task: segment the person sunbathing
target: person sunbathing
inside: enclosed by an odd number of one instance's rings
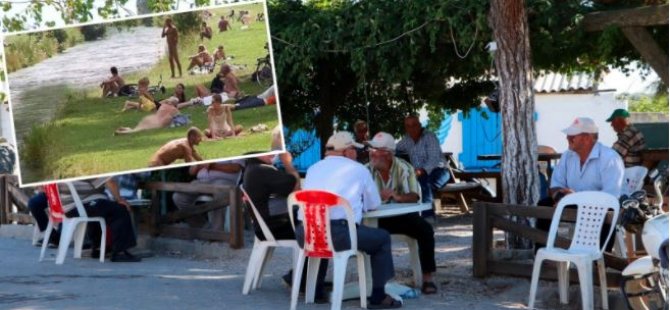
[[[100,87],[102,88],[102,97],[114,96],[118,96],[125,88],[125,83],[122,77],[118,73],[118,69],[115,67],[111,67],[110,69],[112,76],[100,83]]]
[[[212,105],[207,109],[208,121],[208,128],[204,132],[206,137],[213,140],[218,140],[229,137],[238,135],[243,129],[240,125],[235,126],[233,120],[232,111],[231,104],[222,104],[222,99],[221,95],[216,94],[212,96]]]
[[[198,46],[198,53],[189,57],[190,63],[187,69],[187,71],[192,69],[193,67],[198,66],[198,67],[209,66],[211,65],[213,60],[211,56],[207,51],[204,45],[203,46],[202,44]]]
[[[224,61],[226,57],[225,54],[223,45],[219,45],[213,57],[214,59],[214,63],[216,63],[220,61],[218,60]]]
[[[174,117],[179,114],[179,110],[174,106],[170,104],[162,104],[158,110],[153,114],[147,116],[142,119],[138,123],[134,128],[126,127],[120,127],[115,131],[114,135],[120,135],[136,133],[141,131],[169,127]]]
[[[177,160],[182,159],[186,162],[200,161],[203,160],[194,147],[202,141],[202,133],[198,128],[192,127],[187,131],[187,137],[171,140],[157,150],[153,155],[149,162],[149,167],[155,167],[168,165]]]
[[[148,90],[150,81],[147,77],[142,77],[138,82],[138,95],[139,93],[138,101],[131,101],[129,100],[125,102],[121,112],[124,112],[133,109],[141,110],[147,112],[153,111],[157,109],[156,101],[153,96]]]
[[[204,38],[210,39],[211,41],[212,37],[212,28],[209,26],[208,26],[206,22],[202,22],[201,30],[200,35],[200,39],[202,42]]]
[[[227,96],[231,98],[239,98],[241,94],[239,87],[239,80],[233,72],[231,67],[227,64],[222,64],[220,71],[213,79],[211,83],[210,89],[208,89],[201,84],[196,85],[195,89],[197,97],[202,98],[218,93],[226,93]]]

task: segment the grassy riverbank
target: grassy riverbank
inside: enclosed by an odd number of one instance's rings
[[[145,168],[150,157],[158,148],[169,140],[185,137],[186,127],[159,129],[126,136],[112,136],[117,127],[133,127],[148,113],[131,111],[120,113],[123,103],[129,98],[100,98],[100,88],[95,87],[81,91],[65,90],[55,118],[50,123],[34,125],[20,147],[21,171],[23,184],[53,179],[59,179]],[[262,87],[250,81],[250,75],[255,68],[256,59],[265,56],[266,52],[263,47],[267,39],[265,22],[255,22],[247,30],[240,30],[240,23],[233,23],[233,29],[219,34],[215,24],[221,14],[227,13],[229,9],[209,10],[216,15],[208,23],[214,30],[213,39],[202,42],[211,53],[219,45],[223,44],[227,55],[235,57],[229,63],[237,68],[236,73],[241,81],[240,87],[247,95],[255,95],[263,91]],[[212,159],[235,156],[251,151],[270,150],[270,132],[252,133],[247,131],[251,126],[262,123],[271,128],[277,125],[279,120],[276,105],[233,112],[235,123],[244,126],[246,132],[244,136],[217,141],[203,141],[196,149],[206,159]],[[213,75],[187,75],[188,55],[194,54],[200,41],[198,34],[180,35],[179,53],[183,71],[182,78],[171,79],[168,58],[162,59],[150,69],[137,73],[123,76],[127,83],[136,83],[139,78],[147,76],[154,85],[161,77],[167,89],[166,95],[158,94],[156,98],[164,98],[171,95],[177,82],[186,84],[186,98],[195,97],[194,86],[200,83],[208,87]],[[208,126],[204,107],[191,107],[181,111],[189,115],[193,126],[204,129]],[[261,5],[235,6],[235,10],[249,10],[253,16],[262,10]]]

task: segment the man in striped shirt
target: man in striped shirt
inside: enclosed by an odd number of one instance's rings
[[[396,147],[394,137],[385,132],[378,132],[370,142],[370,162],[368,166],[379,191],[383,203],[415,203],[420,201],[421,190],[412,165],[406,161],[394,156]],[[432,275],[436,270],[435,257],[434,253],[435,245],[433,226],[417,213],[380,218],[378,227],[386,230],[392,234],[402,234],[417,240],[418,244],[419,257],[423,276],[422,293],[427,294],[433,294],[437,292],[437,288],[432,279]]]
[[[627,120],[630,116],[628,111],[624,109],[616,109],[607,120],[611,125],[617,134],[618,138],[612,147],[623,159],[625,167],[639,166],[642,165],[641,153],[646,147],[645,139],[642,133]]]

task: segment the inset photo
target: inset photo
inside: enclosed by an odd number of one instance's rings
[[[23,186],[69,179],[81,178],[238,157],[248,153],[270,152],[272,129],[281,124],[277,99],[265,1],[234,5],[217,6],[185,12],[158,15],[44,31],[19,33],[5,37],[4,57],[8,75],[10,109],[18,152],[20,182]]]

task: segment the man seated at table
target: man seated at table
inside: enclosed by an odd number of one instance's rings
[[[243,186],[248,195],[276,240],[295,240],[296,236],[288,213],[287,198],[289,194],[300,188],[299,175],[290,162],[282,161],[284,167],[283,171],[276,168],[273,164],[276,155],[269,154],[248,159],[243,179]],[[316,303],[322,303],[327,301],[322,285],[317,287],[315,298]],[[265,240],[264,235],[259,225],[254,221],[255,236],[261,240]],[[292,283],[292,269],[282,277],[283,282],[290,287]],[[300,291],[304,291],[306,279],[307,265],[304,266]],[[323,260],[321,264],[319,273],[325,275],[327,268],[327,261]],[[285,153],[290,157],[289,153]]]
[[[189,167],[189,173],[192,177],[194,174],[197,178],[190,183],[192,184],[205,184],[237,186],[240,176],[245,164],[244,160],[231,160],[197,165]],[[198,198],[204,194],[197,193],[175,192],[172,197],[175,204],[179,210],[197,208],[196,203]],[[208,212],[208,216],[209,228],[216,230],[223,229],[225,218],[224,209],[219,209]],[[218,191],[214,196],[213,200],[223,205],[229,204],[229,191]],[[189,219],[189,225],[194,226],[198,226],[202,224],[197,215]]]
[[[417,203],[420,199],[420,187],[415,175],[414,168],[405,160],[395,157],[395,141],[392,135],[385,132],[378,132],[370,142],[370,163],[367,165],[379,190],[383,203]],[[417,240],[419,255],[423,277],[423,282],[421,289],[424,294],[435,294],[438,290],[432,279],[432,274],[436,271],[435,254],[435,243],[433,226],[417,213],[411,213],[397,216],[379,218],[379,227],[386,230],[392,234],[402,234]]]
[[[617,140],[612,147],[623,159],[625,167],[639,166],[642,165],[641,151],[643,151],[646,147],[645,139],[641,131],[632,125],[629,121],[630,113],[624,109],[616,109],[607,120],[617,134]]]
[[[562,130],[567,136],[569,150],[565,151],[553,171],[550,184],[549,197],[539,202],[538,205],[545,206],[554,206],[565,196],[573,192],[588,191],[602,191],[619,198],[623,182],[624,166],[620,156],[613,150],[597,141],[598,137],[598,128],[592,119],[584,117],[579,117],[566,129]],[[538,219],[536,228],[548,231],[552,220]],[[606,250],[610,248],[615,238],[611,238]],[[603,232],[609,231],[609,225],[605,225]],[[606,232],[600,236],[606,238]],[[605,241],[602,237],[601,243]]]
[[[385,283],[394,277],[394,271],[390,235],[386,230],[360,225],[362,218],[363,212],[374,209],[381,204],[380,195],[369,171],[361,164],[355,161],[356,157],[356,149],[363,146],[354,141],[353,135],[349,132],[342,131],[332,135],[326,143],[326,157],[309,168],[307,172],[304,184],[304,189],[322,190],[329,191],[342,197],[350,203],[357,224],[358,250],[370,255],[372,271],[372,293],[369,299],[368,309],[400,308],[402,303],[386,294],[384,289]],[[334,248],[339,251],[349,249],[348,234],[348,228],[344,211],[340,209],[335,209],[330,212],[331,230]],[[304,246],[304,227],[299,223],[296,227],[296,237],[299,244]],[[325,274],[319,274],[317,281],[317,287],[322,285]]]
[[[121,197],[118,191],[118,186],[112,178],[99,178],[97,179],[85,180],[72,182],[77,192],[80,197],[86,212],[89,217],[103,217],[110,231],[112,252],[111,257],[111,262],[138,262],[142,259],[135,256],[127,250],[136,246],[136,240],[129,211],[128,212],[129,205],[127,201]],[[61,201],[64,213],[69,217],[77,217],[79,215],[68,187],[65,183],[60,183],[59,188]],[[100,243],[101,235],[100,225],[96,223],[89,223],[88,234],[93,247],[97,247]],[[100,253],[98,249],[93,249],[91,256],[95,258],[99,257]],[[112,194],[115,200],[110,200],[105,192],[106,187]]]
[[[433,197],[433,191],[444,187],[449,179],[449,175],[439,142],[435,134],[423,128],[420,123],[417,115],[410,115],[405,118],[404,123],[405,134],[401,140],[397,143],[396,150],[398,154],[407,154],[418,178],[421,189],[422,202],[427,203],[432,203]],[[434,216],[434,210],[430,210],[421,214],[424,216]]]

